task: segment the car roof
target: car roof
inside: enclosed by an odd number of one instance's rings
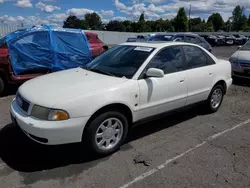
[[[154,41],[148,41],[146,42],[128,42],[120,44],[121,45],[137,46],[149,47],[154,48],[161,48],[169,46],[178,45],[188,45],[200,47],[198,45],[190,43],[182,42],[175,42],[169,41],[171,42],[162,41],[164,42]]]
[[[176,32],[178,33],[158,33],[154,36],[165,35],[166,35],[177,36],[175,35],[182,36],[194,36],[198,37],[199,35],[195,33],[180,33]]]

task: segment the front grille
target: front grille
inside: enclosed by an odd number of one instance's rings
[[[16,101],[19,107],[26,113],[28,113],[29,107],[30,107],[30,103],[26,100],[18,93],[16,96]]]
[[[246,72],[246,70],[244,73],[234,72],[233,70],[234,75],[238,76],[249,77],[250,77],[250,72]]]
[[[250,63],[246,63],[240,62],[240,65],[243,67],[249,67],[250,69]]]

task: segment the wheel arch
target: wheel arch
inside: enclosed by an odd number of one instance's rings
[[[122,113],[128,119],[129,127],[129,129],[132,125],[133,121],[133,115],[132,111],[129,106],[126,105],[122,103],[113,103],[104,106],[95,111],[91,116],[87,122],[85,128],[84,126],[83,134],[87,129],[91,122],[99,115],[105,112],[110,111],[116,111]]]
[[[222,85],[223,87],[223,93],[226,94],[227,90],[227,85],[225,80],[222,79],[218,81],[214,84],[213,88],[214,87],[217,85]]]

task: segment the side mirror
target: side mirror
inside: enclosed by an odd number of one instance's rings
[[[238,50],[242,48],[242,46],[237,46],[237,48]]]
[[[155,77],[160,78],[164,77],[164,73],[163,70],[155,68],[149,68],[146,73],[146,76],[149,77]]]

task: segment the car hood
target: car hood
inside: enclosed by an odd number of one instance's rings
[[[88,94],[95,91],[100,90],[110,89],[111,88],[119,85],[128,80],[125,78],[119,78],[105,75],[96,73],[80,68],[72,69],[55,73],[53,73],[38,77],[28,81],[21,86],[18,91],[25,99],[35,104],[51,108],[58,103],[62,102],[70,98],[76,97],[76,96]]]
[[[236,58],[236,59],[245,61],[249,61],[250,64],[250,52],[248,51],[240,51],[240,50],[236,52],[232,55],[232,58]]]

